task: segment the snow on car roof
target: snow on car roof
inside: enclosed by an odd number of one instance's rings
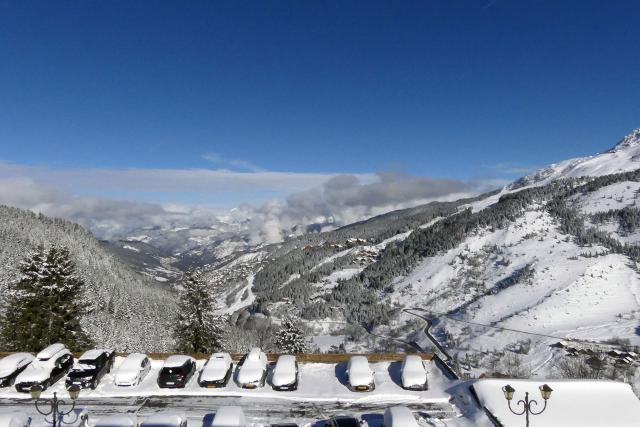
[[[277,386],[281,386],[286,385],[295,381],[296,371],[295,365],[296,361],[296,357],[289,355],[282,355],[278,358],[273,374],[272,381],[273,385]]]
[[[240,427],[245,425],[244,413],[241,407],[237,406],[221,406],[216,412],[211,427],[233,427],[237,426]]]
[[[49,359],[55,355],[56,354],[66,349],[66,347],[61,343],[56,343],[47,347],[39,352],[36,357],[41,360],[45,360]]]
[[[80,360],[94,360],[98,358],[99,356],[105,352],[109,353],[111,352],[110,350],[102,349],[93,349],[87,351],[81,355]]]
[[[419,426],[413,414],[410,409],[404,406],[395,406],[386,409],[384,415],[384,426],[387,427],[419,427]]]
[[[262,354],[262,350],[260,348],[256,347],[250,350],[247,356],[247,360],[257,360],[259,359],[261,354]]]
[[[218,352],[220,353],[215,353],[211,355],[209,359],[211,360],[220,359],[229,359],[231,358],[229,354],[230,353]]]
[[[530,399],[535,399],[538,403],[536,409],[541,408],[544,403],[538,387],[546,383],[553,389],[551,396],[543,413],[536,417],[536,422],[542,425],[567,426],[585,426],[638,425],[638,414],[640,414],[640,401],[635,395],[630,385],[626,383],[603,380],[555,380],[533,379],[525,380],[503,379],[482,379],[474,383],[473,387],[482,405],[505,425],[517,425],[521,422],[521,418],[511,413],[501,388],[508,383],[515,389],[514,402],[524,398],[525,391],[529,393]]]
[[[193,357],[185,355],[172,355],[167,358],[164,363],[163,367],[168,368],[175,368],[183,366],[187,361],[194,360]]]
[[[369,364],[367,358],[364,356],[352,356],[349,361],[350,369],[363,370],[369,370]]]
[[[133,416],[125,415],[114,415],[99,419],[95,424],[94,427],[134,427],[136,424],[135,418]]]
[[[13,373],[18,366],[22,366],[23,363],[29,363],[34,360],[34,356],[29,353],[14,353],[0,359],[0,378],[4,377]]]
[[[147,358],[146,354],[138,353],[132,353],[127,356],[124,360],[120,366],[120,369],[133,369],[133,368],[137,369],[145,358]]]
[[[185,420],[184,415],[173,413],[161,413],[159,414],[155,414],[150,416],[141,423],[141,427],[179,427]]]

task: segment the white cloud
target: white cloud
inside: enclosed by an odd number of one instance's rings
[[[0,162],[0,203],[31,210],[51,216],[66,218],[79,223],[91,230],[100,238],[115,238],[124,236],[143,227],[209,227],[217,223],[219,218],[241,221],[253,243],[280,241],[294,226],[310,224],[331,216],[339,226],[397,209],[409,207],[435,200],[449,200],[469,196],[499,186],[503,181],[466,181],[420,177],[398,174],[358,174],[302,173],[264,171],[242,172],[219,169],[104,169],[55,169]]]

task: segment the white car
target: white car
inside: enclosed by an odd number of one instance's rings
[[[349,384],[349,388],[353,391],[371,391],[375,389],[375,385],[373,376],[373,372],[370,367],[367,358],[364,356],[352,356],[348,362],[347,371],[347,375]]]
[[[20,412],[12,412],[10,413],[6,413],[0,414],[0,427],[27,427],[31,426],[31,418],[25,414]]]
[[[239,368],[237,379],[239,385],[244,388],[250,388],[250,389],[264,386],[267,372],[267,365],[268,363],[266,354],[259,348],[253,348],[245,357]]]
[[[198,380],[199,385],[202,387],[213,388],[226,386],[232,373],[233,367],[232,359],[228,353],[214,353],[205,364],[200,373]]]
[[[216,411],[211,427],[246,427],[246,422],[244,414],[242,408],[238,406],[222,406]]]
[[[295,356],[291,355],[280,355],[277,361],[273,372],[272,381],[272,388],[277,391],[292,391],[297,389],[298,385],[298,375],[299,371],[297,362]]]
[[[406,355],[402,363],[401,373],[402,387],[409,390],[427,390],[428,387],[427,372],[425,368],[424,362],[420,356],[416,355]]]
[[[115,374],[114,383],[118,386],[134,386],[140,384],[148,374],[151,368],[151,361],[147,355],[139,353],[132,353],[125,358],[118,368],[117,372]]]
[[[18,392],[29,392],[33,386],[39,385],[44,390],[66,375],[73,365],[73,357],[71,353],[63,344],[58,343],[49,346],[36,355],[36,359],[25,368],[15,379],[15,387]]]
[[[152,415],[145,419],[140,425],[140,427],[187,427],[187,420],[186,416],[182,414],[172,413],[160,413],[158,414]]]
[[[0,387],[7,387],[12,386],[17,376],[36,358],[29,353],[14,353],[0,359]]]
[[[94,424],[94,427],[137,427],[138,425],[135,415],[128,415],[124,414],[122,415],[114,415],[101,418]]]
[[[406,407],[402,406],[394,406],[396,407],[387,408],[384,413],[383,423],[383,427],[420,427],[416,420],[411,410]]]

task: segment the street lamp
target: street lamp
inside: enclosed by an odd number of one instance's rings
[[[529,427],[529,415],[539,415],[546,409],[547,403],[551,396],[553,390],[546,384],[539,387],[540,393],[544,401],[544,405],[541,410],[536,412],[532,409],[532,405],[537,407],[538,403],[536,400],[529,400],[528,393],[526,391],[524,400],[518,400],[516,407],[522,404],[523,408],[521,412],[517,412],[512,409],[511,404],[514,395],[515,389],[508,384],[502,388],[506,400],[507,400],[510,411],[516,415],[526,415],[526,426]]]
[[[37,384],[31,387],[30,392],[31,397],[36,401],[34,402],[37,412],[46,417],[52,414],[52,423],[53,427],[59,426],[58,420],[63,418],[74,410],[76,402],[80,392],[80,387],[77,385],[73,385],[67,389],[71,400],[71,407],[67,410],[62,409],[62,406],[70,404],[67,401],[57,398],[57,393],[54,391],[52,399],[42,399],[40,398],[43,388],[41,385]],[[41,409],[38,403],[49,405],[49,410]]]

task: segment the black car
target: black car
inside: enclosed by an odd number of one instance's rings
[[[110,372],[115,358],[115,352],[111,350],[98,349],[85,352],[80,358],[77,363],[68,374],[65,382],[67,389],[73,385],[77,385],[82,388],[88,388],[95,389],[100,381],[106,373]]]
[[[162,369],[159,374],[157,382],[160,388],[184,388],[196,371],[196,360],[189,356],[177,355],[173,355],[166,359]]]
[[[292,423],[280,423],[276,424],[271,424],[270,427],[298,427],[298,424]]]
[[[356,418],[349,416],[336,416],[329,419],[325,424],[326,427],[360,427],[360,422]]]
[[[15,381],[15,387],[18,392],[22,392],[29,393],[32,387],[38,385],[44,390],[65,376],[71,368],[73,364],[73,357],[69,350],[63,345],[58,343],[50,346],[41,351],[33,362],[22,372],[17,377]]]

